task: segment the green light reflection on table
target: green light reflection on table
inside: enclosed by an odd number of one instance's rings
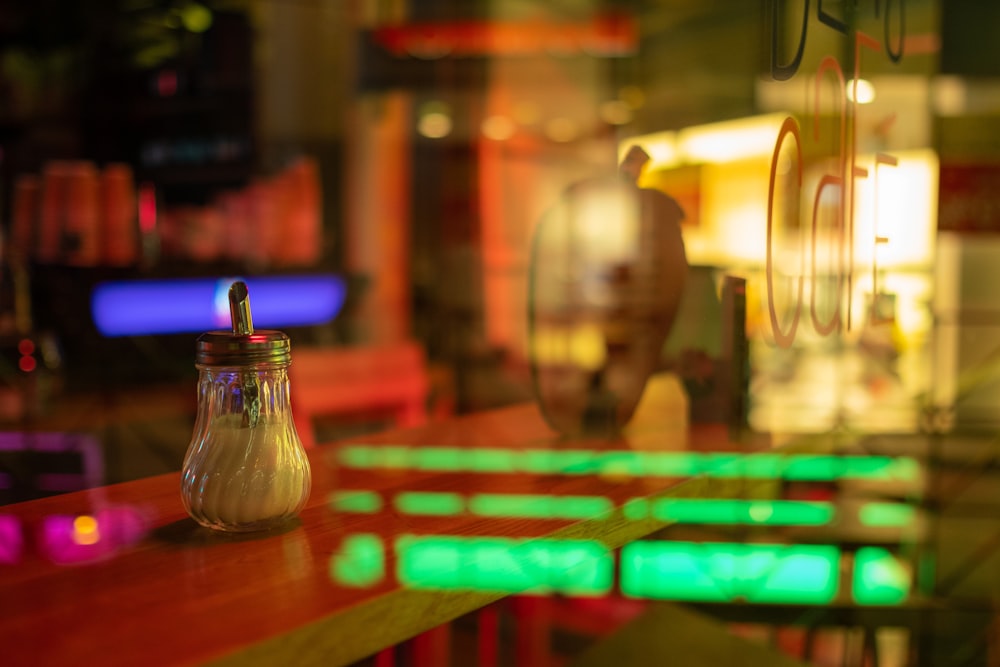
[[[871,527],[905,527],[913,525],[916,519],[916,511],[914,507],[905,503],[885,502],[867,502],[859,509],[859,520],[863,525]]]
[[[461,494],[448,492],[426,492],[410,491],[397,494],[394,499],[394,505],[397,510],[405,514],[443,516],[462,514],[464,507],[464,500]]]
[[[573,519],[591,519],[610,513],[613,509],[613,504],[608,498],[601,496],[561,496],[534,494],[476,494],[469,499],[469,509],[471,513],[481,516],[494,517]]]
[[[636,598],[668,599],[713,602],[743,601],[754,603],[828,604],[837,594],[840,552],[836,547],[827,545],[782,545],[639,541],[623,546],[621,557],[621,588],[624,595]]]
[[[735,602],[770,604],[829,604],[837,595],[841,552],[833,545],[797,545],[663,541],[638,541],[623,546],[619,563],[619,583],[623,595],[634,598],[726,603]],[[395,540],[397,576],[400,583],[413,588],[586,596],[600,596],[611,592],[615,577],[615,560],[610,550],[597,541],[436,535],[404,535]],[[863,546],[855,553],[852,592],[854,600],[861,605],[899,605],[907,600],[911,588],[909,568],[884,548]],[[339,550],[330,557],[329,575],[336,584],[357,588],[375,586],[384,580],[386,555],[381,537],[366,533],[347,536]]]
[[[852,592],[855,601],[862,605],[898,605],[908,598],[910,590],[910,574],[906,566],[884,548],[876,547],[862,547],[857,550],[855,556]]]
[[[652,518],[670,523],[781,526],[824,526],[833,522],[837,510],[832,503],[815,501],[665,498],[658,499],[634,498],[623,503],[622,512],[625,519],[635,521]],[[455,492],[404,491],[393,499],[395,510],[408,515],[452,516],[467,513],[483,517],[579,520],[605,518],[614,511],[614,505],[608,497],[588,495],[502,494],[487,493],[475,494],[467,498]],[[876,527],[906,526],[913,522],[914,509],[906,504],[869,502],[860,508],[859,517],[864,525]],[[330,494],[329,505],[333,510],[348,513],[375,513],[382,510],[382,499],[378,492],[366,490],[342,490]]]
[[[328,506],[335,511],[351,513],[376,513],[381,511],[383,505],[381,495],[374,491],[356,490],[339,490],[331,493],[328,498]]]
[[[348,587],[361,588],[371,587],[382,581],[385,575],[385,549],[381,538],[374,534],[358,533],[345,538],[339,551],[331,555],[329,563],[329,575],[334,582]]]
[[[339,450],[339,460],[344,466],[361,469],[396,468],[445,472],[501,473],[524,472],[533,474],[685,477],[699,475],[722,478],[784,479],[790,481],[835,481],[841,479],[857,479],[887,481],[915,481],[919,475],[919,465],[913,458],[881,456],[851,456],[760,453],[756,454],[676,452],[569,450],[507,450],[498,448],[424,447],[349,445]]]
[[[398,580],[406,586],[428,589],[463,589],[512,593],[550,594],[555,592],[577,596],[595,596],[609,593],[614,579],[614,563],[610,551],[597,541],[444,536],[410,536],[399,537],[396,542]]]
[[[667,498],[654,501],[651,514],[657,519],[679,523],[805,526],[815,526],[826,525],[832,522],[835,512],[833,505],[821,502],[774,500],[682,499]]]

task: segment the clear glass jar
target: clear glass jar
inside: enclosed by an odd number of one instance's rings
[[[198,338],[196,365],[199,371],[197,416],[192,438],[184,461],[181,480],[181,495],[185,509],[201,525],[222,531],[241,532],[268,529],[281,524],[298,514],[307,500],[311,485],[310,466],[294,425],[290,402],[290,389],[287,370],[290,363],[290,344],[287,335],[276,331],[253,331],[246,302],[246,326],[239,323],[234,309],[234,332],[207,332]]]

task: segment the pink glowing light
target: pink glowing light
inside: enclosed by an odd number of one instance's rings
[[[0,515],[0,564],[16,564],[20,561],[23,549],[23,536],[21,526],[17,517],[10,515]]]
[[[130,506],[112,506],[100,510],[92,515],[50,515],[44,519],[38,541],[38,548],[44,556],[57,565],[84,564],[108,559],[142,540],[149,531],[150,522],[147,516],[138,508]]]

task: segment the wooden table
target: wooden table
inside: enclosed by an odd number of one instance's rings
[[[648,478],[627,473],[573,474],[415,470],[387,463],[365,469],[340,466],[346,443],[322,446],[309,451],[314,480],[311,497],[298,522],[272,533],[229,537],[197,526],[182,510],[177,473],[4,507],[0,514],[14,517],[24,530],[24,547],[17,563],[0,565],[0,663],[7,665],[170,665],[183,664],[338,665],[358,660],[504,597],[509,592],[477,590],[422,590],[396,582],[392,544],[402,534],[597,540],[612,549],[646,536],[663,525],[658,519],[626,519],[621,508],[628,498],[665,496],[746,497],[746,481],[721,478]],[[553,435],[532,404],[351,440],[380,447],[397,444],[459,448],[472,452],[484,447],[515,451],[732,449],[722,426],[688,426],[666,419],[615,440],[566,440]],[[391,499],[403,491],[447,492],[464,496],[482,492],[598,496],[609,498],[615,509],[597,516],[556,519],[499,518],[467,513],[422,515],[398,511]],[[120,534],[121,548],[96,563],[56,564],[37,537],[51,516],[86,517],[110,508],[147,521],[148,531],[132,541]],[[375,535],[386,544],[385,576],[365,583],[337,580],[332,566],[348,535]],[[385,503],[379,512],[347,512],[331,509],[331,493],[354,489],[370,491]],[[83,531],[94,529],[84,518]]]

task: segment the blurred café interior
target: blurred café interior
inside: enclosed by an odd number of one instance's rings
[[[633,542],[617,554],[622,582],[605,595],[549,595],[544,621],[547,664],[602,664],[622,658],[668,627],[691,623],[690,664],[1000,665],[1000,289],[1000,145],[1000,4],[935,0],[129,0],[0,0],[0,520],[7,506],[181,471],[198,410],[195,338],[231,324],[226,293],[236,279],[248,284],[256,326],[289,334],[291,399],[298,434],[308,450],[431,426],[446,435],[451,423],[516,406],[541,404],[555,433],[551,396],[572,385],[589,396],[580,421],[610,420],[597,384],[635,394],[626,429],[720,426],[742,448],[848,454],[849,463],[785,466],[769,495],[663,506],[657,541]],[[681,285],[668,277],[677,261],[642,224],[617,220],[627,202],[587,185],[594,179],[626,180],[676,206],[686,272]],[[342,450],[338,500],[319,500],[328,512],[352,512],[376,455],[359,443]],[[453,622],[451,664],[522,664],[498,633],[490,659],[467,645],[472,612]],[[616,361],[613,338],[646,338],[654,345],[637,385],[598,368]],[[525,517],[584,516],[589,510],[536,495]],[[669,301],[676,307],[659,334],[635,324]],[[361,662],[416,664],[401,645]],[[655,459],[655,445],[619,442],[601,431],[600,441]],[[20,557],[0,538],[0,574],[17,570]],[[514,627],[541,623],[528,606],[511,606]],[[0,626],[18,612],[0,601]],[[579,376],[548,371],[563,366],[585,369]],[[806,566],[827,558],[824,576]]]

